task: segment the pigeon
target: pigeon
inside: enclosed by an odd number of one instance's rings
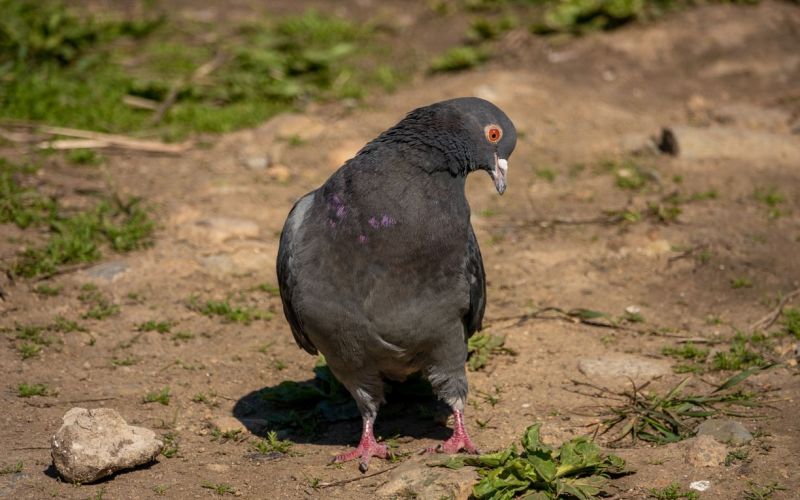
[[[363,420],[362,436],[356,449],[335,456],[334,463],[359,459],[359,469],[365,473],[372,457],[391,458],[386,445],[377,443],[372,428],[384,396],[384,380],[400,381],[419,372],[430,382],[435,394],[452,408],[455,428],[451,437],[431,451],[446,453],[478,453],[465,428],[463,413],[468,391],[465,367],[468,338],[481,329],[486,303],[485,274],[478,242],[470,222],[470,209],[465,193],[466,176],[473,171],[486,170],[500,195],[506,190],[508,159],[516,145],[516,129],[507,115],[491,102],[475,97],[460,97],[418,108],[367,144],[320,187],[299,199],[290,211],[281,234],[276,271],[284,312],[297,345],[312,355],[322,352],[333,374],[353,396]]]

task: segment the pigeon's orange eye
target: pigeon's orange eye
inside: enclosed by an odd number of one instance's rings
[[[502,135],[502,130],[498,126],[494,125],[488,125],[485,130],[486,137],[489,142],[496,143],[501,139]]]

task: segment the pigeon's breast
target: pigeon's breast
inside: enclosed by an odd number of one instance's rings
[[[443,331],[454,331],[469,304],[469,287],[462,268],[468,239],[468,223],[463,227],[438,215],[410,214],[389,206],[376,210],[367,210],[347,203],[346,198],[340,196],[321,206],[309,219],[314,226],[303,231],[303,241],[296,248],[299,276],[296,293],[298,312],[308,334],[323,353],[332,350],[343,356],[366,349],[374,356],[406,360],[399,365],[406,367],[422,351],[429,350]]]

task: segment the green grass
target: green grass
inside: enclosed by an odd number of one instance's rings
[[[634,161],[629,159],[619,161],[608,161],[604,163],[603,167],[609,170],[613,173],[616,186],[621,189],[630,190],[638,190],[644,187],[649,180],[649,176],[645,171],[643,167]]]
[[[663,355],[674,357],[686,360],[701,362],[705,361],[709,353],[708,349],[703,349],[696,346],[691,342],[687,342],[679,347],[669,347],[667,346],[663,347],[661,351]]]
[[[112,302],[108,297],[97,289],[96,285],[90,283],[82,285],[81,292],[78,297],[80,301],[89,306],[86,312],[81,316],[85,319],[89,319],[102,320],[112,316],[117,316],[120,312],[120,307]]]
[[[265,282],[260,284],[256,286],[256,290],[258,290],[266,293],[273,297],[280,297],[280,291],[278,287],[270,283]]]
[[[144,396],[143,401],[145,403],[158,403],[165,406],[169,405],[171,397],[169,387],[165,387],[160,390],[153,391],[149,392]]]
[[[73,320],[69,320],[59,315],[54,318],[54,322],[49,328],[55,331],[64,333],[81,332],[85,332],[88,330],[83,326]]]
[[[33,291],[39,295],[52,297],[57,296],[60,294],[63,288],[62,286],[52,286],[48,284],[44,283],[35,286]]]
[[[55,1],[1,0],[4,21],[0,21],[0,59],[10,61],[0,69],[0,117],[40,121],[51,124],[119,133],[156,134],[166,138],[180,138],[194,132],[224,132],[254,125],[307,100],[360,97],[386,75],[362,60],[378,51],[371,27],[313,11],[282,18],[268,18],[243,24],[233,22],[215,26],[203,22],[157,17],[131,19],[95,18],[86,10],[70,9]],[[158,124],[153,121],[153,111],[126,106],[124,97],[133,96],[157,102],[164,101],[173,88],[178,99]],[[189,78],[200,67],[213,61],[218,68],[199,80]],[[94,154],[74,152],[73,160],[84,165],[101,161]]]
[[[598,30],[612,30],[633,22],[647,22],[660,17],[669,12],[698,5],[686,0],[522,0],[522,4],[531,4],[535,6],[541,6],[543,10],[536,21],[530,27],[534,33],[545,34],[567,33],[579,35]],[[759,0],[720,0],[725,3],[744,4],[756,4]]]
[[[44,335],[45,327],[30,325],[21,325],[17,324],[15,327],[16,335],[16,339],[23,341],[17,345],[17,349],[23,360],[29,359],[38,356],[41,352],[43,347],[51,345],[52,340]]]
[[[77,165],[90,166],[94,166],[102,164],[104,160],[102,155],[94,150],[90,149],[77,149],[69,151],[66,155],[66,158],[69,162]]]
[[[220,301],[212,300],[208,300],[201,305],[196,295],[189,298],[189,307],[194,310],[208,317],[221,317],[225,322],[236,323],[240,323],[248,325],[254,321],[262,319],[267,320],[272,319],[272,313],[265,311],[261,311],[252,307],[232,305],[229,299]]]
[[[10,162],[4,158],[0,158],[0,223],[11,223],[22,229],[49,221],[55,217],[57,210],[55,201],[48,197],[43,196],[34,189],[27,187],[20,183],[19,178],[27,178],[35,174],[38,169],[30,165],[18,165]]]
[[[38,345],[28,342],[24,342],[18,345],[17,348],[23,360],[29,359],[37,356],[42,352],[42,347]]]
[[[24,466],[23,462],[20,461],[15,463],[4,466],[0,469],[0,475],[16,474],[22,472]]]
[[[35,396],[44,396],[48,395],[48,389],[46,385],[42,384],[34,384],[20,383],[17,388],[17,396],[21,398],[27,398]]]
[[[776,219],[785,214],[781,211],[780,207],[785,201],[785,196],[774,187],[770,187],[768,188],[759,188],[754,191],[754,198],[761,203],[766,206],[768,218],[772,219]]]
[[[253,449],[259,453],[263,454],[276,453],[286,454],[289,453],[293,445],[292,441],[278,439],[276,431],[269,431],[265,439],[261,439],[253,443]]]
[[[179,451],[179,443],[178,438],[176,434],[172,432],[168,432],[162,435],[162,439],[164,446],[161,452],[162,455],[167,458],[173,458],[177,456]]]
[[[458,46],[450,49],[433,59],[430,64],[429,69],[432,73],[460,71],[476,67],[485,62],[489,59],[490,55],[487,49],[482,47],[464,46]]]
[[[672,483],[664,488],[657,489],[655,488],[648,490],[648,498],[652,498],[658,500],[676,500],[680,499],[693,500],[699,500],[699,493],[689,490],[684,490],[679,483]]]
[[[793,336],[798,339],[800,339],[800,309],[788,307],[782,311],[782,332]]]
[[[166,485],[157,485],[153,487],[153,491],[155,495],[160,496],[164,496],[170,487]]]
[[[144,332],[155,331],[159,333],[169,333],[173,325],[173,323],[169,321],[158,321],[150,320],[148,321],[137,325],[137,331]]]
[[[748,336],[738,332],[733,339],[730,347],[728,351],[720,352],[716,353],[711,361],[711,366],[713,370],[721,371],[728,370],[740,370],[755,367],[766,366],[767,362],[763,356],[758,350],[754,350],[762,347],[768,343],[768,339],[764,336],[760,334],[755,334]]]
[[[725,466],[730,466],[737,462],[739,462],[747,460],[749,453],[749,449],[745,448],[741,448],[739,449],[733,450],[728,453],[725,458],[724,463]]]
[[[112,357],[111,362],[112,366],[131,366],[137,363],[138,359],[132,356],[127,357],[123,358]]]
[[[517,19],[509,15],[504,15],[498,19],[494,19],[486,17],[477,17],[472,20],[468,29],[467,38],[479,42],[492,40],[496,39],[506,32],[514,28],[517,24]]]
[[[753,286],[752,280],[748,278],[740,277],[735,277],[730,279],[730,284],[731,288],[735,289],[750,288]]]
[[[43,244],[26,246],[11,267],[15,274],[29,278],[53,273],[62,265],[94,262],[100,259],[104,248],[117,252],[128,252],[150,245],[154,224],[138,199],[126,200],[100,200],[93,208],[78,212],[71,212],[62,208],[56,200],[45,196],[33,189],[25,187],[21,181],[30,178],[37,169],[28,166],[12,164],[0,158],[0,223],[13,223],[21,229],[36,227],[43,228],[47,238]]]
[[[527,428],[521,440],[521,452],[513,444],[503,451],[471,457],[455,456],[434,465],[457,469],[466,465],[476,467],[481,479],[474,485],[472,493],[475,499],[535,498],[543,500],[572,497],[588,499],[607,492],[608,477],[626,474],[624,460],[618,456],[603,454],[598,445],[585,436],[576,437],[554,448],[542,443],[540,436],[540,423]]]
[[[744,495],[743,496],[744,500],[766,500],[771,499],[774,492],[779,491],[786,491],[787,488],[776,482],[774,482],[762,486],[750,480],[748,489],[744,491]]]
[[[195,337],[193,333],[185,331],[175,332],[172,336],[172,340],[177,343],[181,342],[187,342]]]
[[[468,352],[467,366],[472,371],[478,371],[485,367],[488,363],[491,357],[498,355],[516,355],[516,352],[511,349],[504,346],[505,340],[505,336],[498,336],[486,333],[476,333],[469,339],[467,348]]]
[[[549,168],[537,168],[534,172],[537,177],[541,179],[551,183],[555,181],[556,177],[556,172]]]
[[[218,495],[223,496],[227,494],[233,495],[237,494],[235,488],[229,484],[225,483],[217,483],[205,482],[201,484],[202,488],[209,489]]]
[[[223,443],[230,441],[238,442],[246,438],[245,437],[241,429],[232,429],[225,431],[219,430],[221,429],[215,427],[211,431],[212,441]]]

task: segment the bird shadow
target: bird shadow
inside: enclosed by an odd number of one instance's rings
[[[286,381],[251,392],[238,400],[234,405],[233,414],[251,433],[265,438],[270,431],[279,431],[296,442],[320,444],[345,445],[357,442],[361,431],[361,418],[355,402],[347,391],[335,378],[326,365],[319,365],[314,369],[315,377],[301,382]],[[375,426],[375,434],[384,438],[417,438],[446,439],[452,433],[444,424],[451,410],[435,396],[429,383],[423,377],[416,375],[403,382],[386,382],[386,403],[381,406]]]

